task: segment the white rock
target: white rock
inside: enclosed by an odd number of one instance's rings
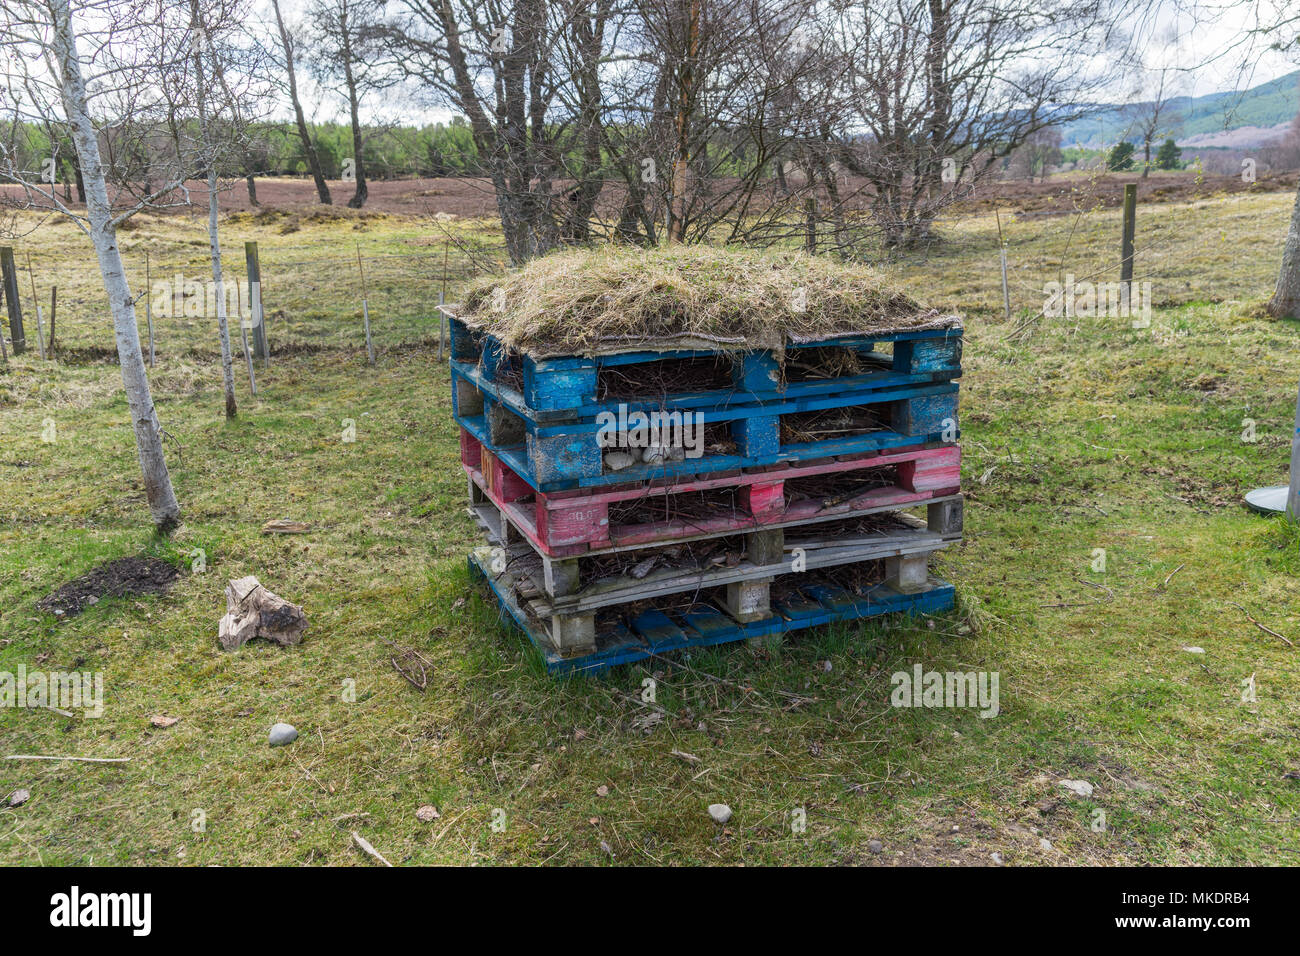
[[[1041,849],[1045,851],[1051,851],[1053,847],[1052,843],[1048,840],[1044,838],[1040,838],[1039,843]]]
[[[1186,652],[1194,654],[1204,654],[1205,650],[1198,646],[1183,646],[1181,649]]]
[[[708,807],[708,813],[714,821],[720,824],[725,824],[732,818],[732,810],[728,805],[720,803],[718,804],[713,804]]]
[[[283,746],[288,744],[295,740],[298,735],[297,729],[288,723],[277,722],[271,729],[269,737],[269,746]]]
[[[1093,796],[1094,789],[1092,784],[1083,780],[1076,780],[1064,779],[1059,781],[1059,785],[1070,791],[1078,796],[1086,798]]]
[[[30,792],[26,789],[16,789],[10,796],[8,802],[9,807],[14,808],[19,807],[30,799]]]
[[[635,460],[632,455],[622,452],[611,452],[605,456],[604,463],[607,468],[612,471],[617,471],[622,470],[635,464]]]
[[[990,856],[992,863],[999,866],[1003,865],[1003,857],[999,852],[993,851]]]

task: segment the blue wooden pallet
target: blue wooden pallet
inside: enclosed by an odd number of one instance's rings
[[[548,492],[684,476],[880,450],[886,448],[956,440],[957,378],[961,375],[962,330],[954,328],[869,336],[851,336],[787,345],[786,353],[829,346],[856,349],[869,369],[854,376],[783,383],[781,363],[772,350],[741,352],[710,350],[643,351],[585,358],[537,358],[509,354],[500,341],[451,317],[453,409],[457,422],[536,490]],[[649,465],[639,464],[605,475],[598,435],[610,430],[610,421],[653,412],[668,414],[694,412],[706,423],[726,422],[738,453]],[[732,385],[728,388],[597,402],[598,372],[603,368],[703,356],[732,362]],[[878,406],[892,427],[863,435],[782,446],[780,439],[780,415],[858,406]],[[521,365],[522,391],[500,380],[497,373],[507,362]],[[891,343],[891,356],[874,352],[880,343]]]
[[[836,339],[787,348],[789,354],[801,349],[841,345],[858,350],[869,369],[857,375],[781,383],[781,362],[769,351],[727,353],[688,351],[639,352],[589,358],[521,359],[523,391],[498,380],[498,374],[505,361],[505,350],[491,335],[484,336],[489,344],[468,358],[460,358],[455,346],[458,324],[461,338],[469,334],[460,323],[453,319],[453,346],[450,367],[458,375],[519,416],[538,423],[584,419],[621,406],[631,411],[713,409],[852,391],[865,391],[950,381],[961,376],[962,333],[960,328],[900,334],[893,337]],[[733,363],[731,387],[670,393],[666,396],[614,398],[603,402],[596,399],[599,369],[671,359],[703,358],[725,359]],[[873,352],[874,344],[893,342],[892,356]]]
[[[702,474],[932,443],[951,443],[960,436],[956,427],[958,387],[953,381],[805,394],[741,404],[728,403],[691,409],[705,423],[727,422],[738,453],[651,464],[639,464],[608,474],[604,472],[602,450],[599,435],[610,427],[594,416],[563,423],[545,423],[517,414],[499,386],[484,382],[481,372],[465,373],[453,364],[453,408],[456,422],[536,490],[548,492]],[[854,436],[801,443],[780,443],[780,415],[860,406],[882,406],[893,427]]]
[[[576,657],[563,657],[553,648],[544,629],[540,629],[519,604],[507,577],[495,577],[480,565],[478,556],[472,552],[468,558],[472,578],[486,580],[500,607],[527,636],[542,656],[549,674],[558,675],[593,672],[677,650],[758,638],[766,638],[835,622],[859,620],[890,613],[925,614],[947,612],[956,604],[953,585],[931,576],[927,590],[903,595],[883,583],[857,595],[829,583],[811,583],[773,605],[777,613],[769,618],[742,625],[711,604],[701,603],[686,611],[646,611],[630,622],[631,628],[621,625],[599,635],[596,652]]]

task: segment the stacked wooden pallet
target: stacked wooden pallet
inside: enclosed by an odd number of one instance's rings
[[[593,670],[681,648],[745,639],[775,639],[787,631],[892,612],[934,612],[952,607],[953,587],[929,575],[928,556],[960,539],[962,522],[957,414],[961,327],[790,343],[781,351],[641,351],[587,358],[540,358],[518,353],[456,319],[451,307],[453,401],[472,513],[485,533],[486,543],[470,555],[471,569],[486,578],[502,609],[531,637],[552,671]],[[662,425],[665,432],[646,441],[645,421]],[[680,419],[695,429],[671,432],[678,440],[664,438]]]

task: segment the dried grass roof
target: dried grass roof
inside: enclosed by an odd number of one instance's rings
[[[564,251],[539,258],[504,277],[478,280],[469,288],[458,316],[471,326],[489,331],[508,346],[535,356],[608,354],[643,349],[772,349],[845,335],[882,334],[960,326],[960,317],[925,308],[887,282],[879,271],[797,253],[735,251],[703,246],[678,246],[646,250],[609,246],[593,251]]]

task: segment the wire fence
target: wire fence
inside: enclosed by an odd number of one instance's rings
[[[999,315],[1009,310],[1013,322],[1035,328],[1112,318],[1118,330],[1147,319],[1141,312],[1197,302],[1252,302],[1271,292],[1291,202],[1289,192],[1201,197],[1192,203],[1139,204],[1136,217],[1133,296],[1124,314],[1115,314],[1113,295],[1120,276],[1120,209],[1095,205],[1043,213],[986,210],[939,220],[942,241],[883,263],[919,299],[937,307]],[[470,279],[504,272],[507,261],[502,236],[495,230],[440,235],[424,226],[396,226],[354,238],[338,228],[310,241],[279,241],[259,233],[260,289],[271,352],[366,348],[362,299],[377,349],[437,343],[442,322],[438,300],[458,301]],[[207,242],[197,229],[175,237],[160,227],[151,237],[125,231],[121,248],[146,350],[152,321],[154,350],[159,362],[176,355],[213,356],[220,350]],[[29,351],[36,353],[36,304],[41,304],[41,328],[48,343],[52,314],[57,317],[55,351],[62,358],[109,358],[116,352],[112,324],[99,273],[89,243],[80,238],[13,245]],[[234,346],[241,345],[234,317],[252,318],[243,238],[236,228],[226,228],[223,255]],[[1005,250],[1007,285],[1003,292],[1000,258]]]
[[[241,349],[240,321],[248,331],[258,321],[253,294],[259,291],[270,352],[366,348],[363,314],[368,315],[372,341],[378,349],[436,342],[442,325],[439,301],[455,301],[469,280],[505,270],[504,246],[487,239],[466,240],[456,237],[400,240],[399,246],[418,245],[417,250],[394,250],[394,241],[326,241],[292,244],[256,241],[256,260],[261,281],[250,285],[248,256],[239,236],[223,235],[222,294],[218,294],[207,245],[193,240],[183,248],[147,241],[121,243],[122,258],[133,294],[142,349],[148,357],[151,343],[156,362],[177,355],[204,357],[219,352],[217,299],[223,299],[235,350]],[[55,356],[68,360],[109,356],[116,348],[108,301],[88,242],[82,256],[58,255],[34,242],[27,248],[15,247],[26,348],[37,354],[38,323],[47,348],[52,335]],[[11,352],[14,340],[6,317],[3,332]]]

